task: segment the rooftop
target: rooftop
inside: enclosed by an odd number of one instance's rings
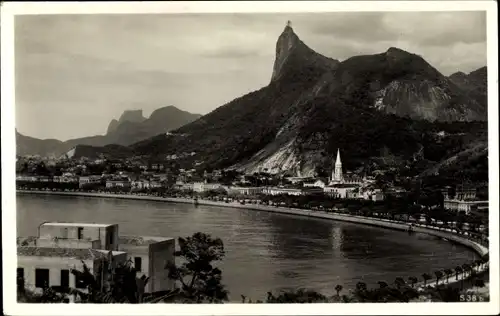
[[[107,258],[109,251],[105,250],[89,249],[67,248],[51,247],[36,247],[30,246],[24,247],[22,246],[17,248],[17,256],[28,256],[51,257],[60,257],[73,258],[83,260]],[[119,251],[112,251],[113,255],[124,253]]]
[[[64,222],[46,222],[41,225],[42,226],[61,226],[80,227],[107,227],[112,226],[115,224],[95,223],[84,223]]]
[[[356,184],[335,184],[327,186],[329,188],[356,188],[360,186]]]
[[[147,245],[153,244],[155,243],[173,239],[173,238],[169,237],[165,237],[143,236],[120,236],[119,239],[119,244],[122,245],[136,245],[134,246]]]

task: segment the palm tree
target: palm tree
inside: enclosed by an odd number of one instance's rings
[[[480,269],[482,265],[482,261],[481,259],[477,259],[475,262],[476,268],[479,270]]]
[[[466,263],[462,265],[463,272],[463,276],[462,279],[464,279],[465,278],[467,273],[469,272],[470,268],[470,266]]]
[[[338,294],[342,291],[343,287],[343,286],[339,284],[340,285],[336,285],[335,290],[337,294],[337,296],[341,296]]]
[[[456,280],[458,280],[458,278],[459,274],[463,272],[463,270],[461,266],[456,266],[455,268]]]
[[[444,272],[446,274],[447,278],[447,283],[449,283],[449,279],[450,277],[453,273],[453,271],[452,270],[448,268],[449,269],[445,269]]]
[[[414,287],[414,286],[418,281],[417,277],[411,276],[407,279],[410,281],[412,288]]]
[[[439,281],[443,276],[443,272],[439,271],[435,271],[436,281],[436,286],[437,286]]]
[[[424,280],[424,286],[428,285],[427,284],[427,281],[431,279],[432,278],[431,275],[430,275],[426,273],[425,273],[423,274],[422,275],[422,276]]]

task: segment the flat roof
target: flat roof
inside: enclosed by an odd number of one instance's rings
[[[41,225],[42,226],[68,226],[73,227],[77,226],[82,227],[107,227],[112,226],[117,224],[94,223],[84,223],[64,222],[46,222]]]
[[[49,247],[20,246],[22,247],[17,247],[17,256],[26,256],[49,257],[58,257],[73,258],[83,260],[107,258],[109,251],[105,250],[89,249],[71,248]],[[114,255],[120,254],[126,252],[114,251],[111,253]]]
[[[137,246],[154,244],[154,243],[175,239],[171,237],[144,236],[119,236],[119,244],[122,245],[128,245]]]

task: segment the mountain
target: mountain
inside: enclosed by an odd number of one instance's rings
[[[139,123],[141,123],[147,119],[143,117],[142,110],[127,110],[123,112],[118,121],[115,119],[112,120],[108,126],[107,133],[107,135],[111,134],[116,131],[117,128],[122,124],[126,122]]]
[[[178,129],[171,135],[159,135],[131,146],[137,154],[152,155],[193,152],[198,153],[190,159],[184,159],[183,163],[189,164],[196,160],[209,167],[220,168],[235,168],[243,171],[252,172],[266,169],[271,172],[290,171],[310,175],[321,169],[330,169],[337,148],[341,148],[345,167],[350,170],[372,163],[379,168],[384,156],[398,157],[395,161],[402,165],[413,159],[418,152],[424,152],[436,162],[455,152],[459,152],[467,138],[485,138],[486,103],[479,96],[471,94],[435,69],[421,57],[396,48],[391,48],[380,54],[353,57],[341,62],[318,54],[301,41],[291,27],[287,26],[278,39],[276,46],[276,56],[270,82],[267,86],[231,101],[199,119]],[[436,135],[442,131],[454,136],[440,143],[441,157],[424,148],[431,148],[436,141]]]
[[[154,110],[148,119],[142,117],[142,110],[128,111],[124,112],[118,121],[112,120],[108,128],[108,132],[100,143],[115,144],[126,146],[159,134],[174,130],[201,117],[199,114],[193,114],[179,109],[173,106],[169,106]],[[97,144],[88,144],[95,146],[101,145]]]
[[[44,139],[44,140],[31,137],[20,134],[16,128],[16,151],[17,155],[32,155],[55,156],[60,155],[66,148],[64,142],[54,139]],[[69,150],[69,146],[67,149]]]
[[[93,147],[105,146],[111,144],[126,146],[154,136],[163,133],[176,129],[201,117],[199,114],[193,114],[179,109],[173,106],[168,106],[156,110],[147,118],[143,117],[142,110],[125,110],[118,120],[114,119],[110,122],[106,134],[68,140],[64,142],[52,139],[44,140],[34,138],[22,135],[16,131],[17,152],[21,155],[31,154],[35,154],[43,156],[49,156],[53,155],[58,156],[68,151],[73,147],[80,145],[85,145]]]
[[[449,79],[459,87],[465,91],[474,98],[479,99],[482,103],[487,104],[487,66],[478,69],[467,74],[461,72],[457,72],[449,76]]]

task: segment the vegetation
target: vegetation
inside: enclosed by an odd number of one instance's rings
[[[178,237],[178,243],[180,250],[175,252],[175,256],[181,260],[182,264],[178,266],[174,263],[169,263],[166,268],[169,270],[169,278],[179,282],[181,285],[181,289],[186,299],[199,303],[220,303],[228,300],[228,291],[224,289],[224,285],[221,283],[222,277],[222,271],[218,268],[213,266],[213,263],[222,260],[225,254],[222,240],[218,238],[213,239],[210,235],[196,232],[193,236],[185,238]]]

